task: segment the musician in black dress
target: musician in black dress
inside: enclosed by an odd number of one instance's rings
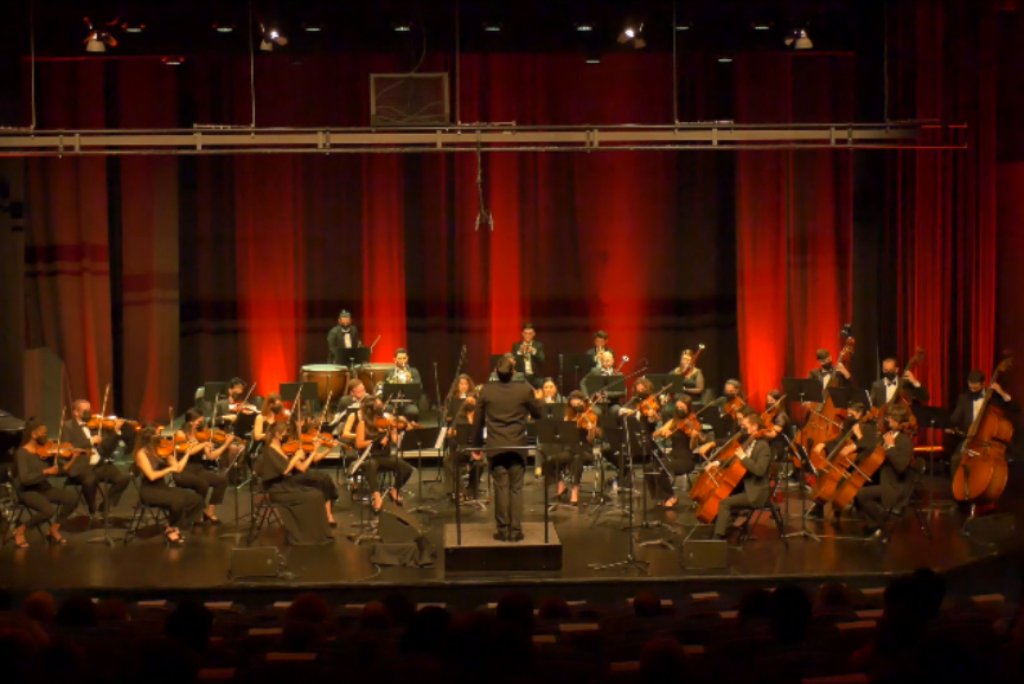
[[[340,365],[348,365],[350,356],[352,350],[361,346],[361,340],[359,330],[352,322],[351,312],[343,309],[339,314],[338,325],[330,330],[328,336],[328,363]]]
[[[20,488],[19,500],[33,512],[30,518],[13,531],[14,543],[17,548],[27,548],[26,529],[37,527],[48,520],[50,524],[47,539],[52,544],[65,544],[66,540],[60,534],[60,527],[74,512],[77,502],[77,495],[73,490],[53,487],[47,477],[60,473],[60,466],[50,464],[50,455],[42,450],[48,439],[46,426],[38,421],[30,419],[24,427],[21,447],[15,452],[15,472]]]
[[[685,349],[681,355],[679,365],[669,373],[675,375],[681,375],[683,379],[683,391],[689,396],[693,403],[699,403],[705,391],[705,380],[702,371],[694,363],[695,355],[694,351],[690,349]]]
[[[330,446],[322,444],[319,437],[312,436],[312,451],[305,451],[309,457],[309,461],[305,468],[297,468],[292,474],[293,481],[301,486],[316,489],[320,492],[325,502],[326,519],[332,528],[337,525],[333,515],[333,506],[339,498],[338,487],[333,477],[328,473],[312,467],[324,459],[331,450]],[[311,433],[307,432],[303,439],[303,445],[310,437]]]
[[[460,449],[456,451],[457,463],[463,468],[469,468],[469,478],[468,489],[463,495],[464,500],[479,500],[479,485],[486,463],[481,454]],[[452,426],[449,430],[449,436],[453,438],[463,435],[470,436],[474,420],[478,397],[478,392],[472,388],[465,397]],[[453,444],[459,444],[456,440]]]
[[[725,539],[732,512],[738,509],[760,508],[766,504],[770,490],[769,475],[772,459],[770,449],[765,439],[757,438],[737,451],[736,455],[743,460],[746,471],[741,482],[732,495],[721,501],[718,514],[715,520],[714,539]],[[763,429],[760,416],[748,406],[739,411],[739,422],[742,430],[749,436],[753,436]],[[707,468],[713,471],[719,469],[719,461],[714,461],[708,464]]]
[[[175,486],[194,491],[207,503],[201,522],[219,526],[220,521],[215,514],[216,506],[222,504],[228,484],[227,478],[220,473],[219,465],[221,456],[232,446],[233,438],[226,439],[223,445],[216,448],[212,442],[199,440],[197,435],[206,419],[197,409],[189,409],[185,415],[182,429],[175,433],[176,451],[169,459],[170,465],[175,465],[179,459],[185,461],[183,469],[174,475]]]
[[[360,420],[356,429],[356,448],[361,452],[370,449],[369,457],[364,461],[362,468],[372,494],[374,512],[379,511],[383,504],[383,498],[380,492],[379,472],[382,470],[394,473],[394,482],[388,496],[398,505],[402,505],[401,490],[411,477],[413,469],[408,463],[392,452],[392,446],[397,440],[397,430],[392,427],[378,427],[377,419],[388,419],[374,396],[365,397],[362,404]]]
[[[283,452],[282,440],[287,435],[288,427],[285,422],[277,422],[270,426],[266,438],[266,446],[261,452],[257,464],[257,471],[286,530],[287,542],[292,545],[315,545],[328,544],[333,541],[332,531],[324,514],[325,501],[321,492],[315,488],[302,486],[294,479],[293,474],[305,472],[312,465],[314,454],[307,454],[300,449],[290,457]]]
[[[579,491],[584,467],[592,463],[594,459],[592,445],[597,433],[597,425],[580,425],[579,420],[587,411],[587,396],[577,389],[569,394],[564,417],[564,421],[577,423],[579,438],[578,443],[563,445],[544,461],[546,484],[550,484],[563,470],[568,469],[571,482],[570,504],[578,504]],[[568,489],[564,480],[559,479],[556,497],[562,497]]]
[[[913,440],[906,433],[910,419],[909,409],[904,404],[894,404],[887,409],[886,417],[887,431],[881,436],[880,445],[885,449],[885,460],[879,472],[879,484],[864,486],[857,492],[854,502],[855,507],[865,519],[865,532],[878,539],[882,539],[881,528],[889,511],[899,500],[913,464],[914,456]]]
[[[653,437],[670,440],[671,449],[661,465],[655,463],[649,464],[648,468],[657,475],[646,478],[652,500],[661,501],[666,508],[672,508],[679,502],[672,487],[676,477],[692,472],[697,464],[693,449],[703,442],[704,438],[698,427],[688,427],[694,423],[699,424],[699,419],[694,420],[693,403],[688,394],[681,394],[674,399],[672,417],[654,432]],[[683,424],[688,425],[686,429],[681,428]]]
[[[627,435],[633,435],[633,439],[639,439],[640,451],[632,454],[634,462],[647,462],[653,447],[653,435],[660,417],[661,406],[659,402],[656,408],[651,409],[647,400],[654,396],[655,389],[652,382],[647,377],[639,377],[634,381],[632,398],[621,406],[618,415],[625,429]],[[632,475],[626,468],[627,449],[622,449],[618,455],[617,464],[621,486],[627,486],[632,480]]]
[[[140,497],[146,504],[166,509],[168,516],[168,526],[164,533],[168,542],[175,545],[184,544],[184,537],[181,532],[182,527],[190,527],[200,518],[205,501],[194,491],[174,486],[173,475],[182,473],[184,462],[170,463],[170,456],[161,456],[159,452],[161,439],[158,429],[152,425],[148,425],[138,433],[135,446],[134,462],[142,474],[142,482],[140,488]],[[168,446],[169,454],[173,455],[173,447]]]

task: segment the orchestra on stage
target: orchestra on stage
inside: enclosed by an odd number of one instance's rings
[[[893,520],[904,514],[925,470],[923,429],[940,427],[959,437],[950,454],[951,494],[969,516],[981,515],[996,505],[1007,482],[1006,452],[1013,434],[1011,397],[998,382],[1013,360],[1005,357],[991,375],[972,370],[949,418],[937,427],[929,393],[915,373],[925,354],[919,347],[908,359],[885,358],[879,377],[864,385],[849,369],[856,342],[847,325],[838,352],[818,349],[805,378],[783,378],[764,398],[765,412],[749,407],[741,378],[726,379],[719,397],[698,364],[705,345],[681,351],[678,366],[659,374],[645,366],[625,375],[626,356],[617,356],[605,331],[595,332],[593,346],[575,357],[586,364],[575,387],[552,369],[552,355],[529,322],[504,354],[493,357],[491,376],[480,385],[464,372],[465,347],[446,396],[436,386],[433,401],[407,348],[393,350],[391,363],[373,363],[351,313],[343,309],[328,336],[328,363],[303,366],[299,381],[258,396],[255,386],[240,378],[208,383],[180,421],[142,424],[106,414],[109,386],[97,414],[89,400],[70,396],[55,436],[37,419],[27,421],[8,476],[16,499],[25,509],[11,535],[16,548],[28,547],[30,530],[41,528],[48,544],[67,544],[60,528],[82,502],[95,525],[105,525],[134,478],[141,504],[163,512],[163,533],[168,545],[182,545],[194,526],[220,525],[228,489],[247,479],[258,499],[273,507],[291,545],[331,544],[334,505],[344,487],[375,516],[386,505],[403,506],[415,465],[422,475],[423,451],[439,454],[453,507],[478,504],[486,472],[494,503],[497,540],[512,543],[522,540],[523,484],[530,456],[557,506],[601,505],[619,496],[639,496],[665,509],[689,511],[721,541],[748,532],[732,522],[760,510],[776,521],[781,536],[786,525],[777,503],[788,495],[801,497],[802,527],[826,519],[859,519],[865,539],[889,542]],[[587,472],[595,474],[589,503],[581,490]],[[114,462],[119,449],[129,456],[127,469]]]

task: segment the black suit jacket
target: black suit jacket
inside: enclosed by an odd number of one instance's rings
[[[769,477],[769,472],[772,460],[772,454],[767,441],[763,439],[757,439],[749,448],[749,455],[743,462],[747,472],[744,476],[744,488],[754,506],[763,506],[767,501],[770,490]]]
[[[83,428],[75,419],[64,422],[61,440],[71,444],[74,449],[84,449],[89,452],[76,458],[67,473],[71,478],[78,478],[88,470],[91,452],[95,447],[103,459],[109,457],[117,447],[119,438],[113,430],[104,430],[102,442],[98,445],[93,445]]]
[[[899,378],[897,392],[901,391],[914,402],[922,403],[927,403],[930,399],[930,395],[924,386],[916,387],[911,383],[901,378]],[[877,407],[881,407],[885,405],[886,401],[886,388],[884,379],[880,379],[873,382],[870,389],[870,395],[872,406]]]
[[[891,502],[899,493],[911,469],[914,459],[914,450],[912,438],[903,433],[898,433],[896,438],[894,446],[885,450],[886,459],[880,470],[879,479],[881,486],[888,490],[886,502]]]
[[[529,416],[539,420],[542,414],[542,407],[535,397],[533,388],[527,383],[508,382],[486,383],[480,392],[474,423],[473,444],[484,444],[483,434],[485,425],[487,432],[486,447],[518,447],[527,445],[526,423]]]
[[[835,379],[835,387],[842,388],[855,388],[856,384],[853,380],[851,372],[851,378],[847,379],[843,374],[839,373],[833,367],[833,379]],[[823,373],[820,367],[811,370],[808,377],[815,380],[823,386]]]
[[[532,376],[543,376],[543,369],[545,360],[544,344],[535,339],[531,344],[536,351],[531,358],[531,362],[533,369]],[[522,341],[513,343],[511,351],[516,359],[517,370],[525,372],[525,356],[519,352]]]
[[[973,401],[971,393],[961,393],[958,397],[955,409],[950,416],[949,423],[950,427],[959,429],[966,434],[969,431],[973,422]],[[1004,408],[1007,407],[1007,403],[1000,394],[994,392],[990,400],[992,405]]]
[[[328,333],[328,363],[344,365],[349,361],[345,354],[346,347],[344,345],[344,333],[341,325],[337,325]],[[357,326],[351,324],[349,331],[353,348],[361,346],[361,339]]]

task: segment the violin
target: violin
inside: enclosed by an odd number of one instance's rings
[[[175,453],[175,442],[170,436],[161,436],[157,449],[157,455],[162,458],[167,458]]]
[[[671,382],[659,390],[640,402],[636,409],[644,416],[650,418],[658,416],[661,408],[661,404],[659,396],[672,386]]]
[[[405,430],[409,428],[422,428],[422,425],[414,421],[410,421],[403,417],[393,417],[383,416],[375,419],[374,424],[377,429],[381,431],[391,430],[389,429]]]
[[[580,429],[589,431],[597,426],[598,417],[588,402],[580,413],[576,416],[575,421]]]
[[[48,440],[45,444],[37,447],[37,454],[42,458],[51,458],[58,456],[61,458],[70,459],[82,454],[86,453],[86,449],[76,449],[69,443],[57,443],[52,440]]]
[[[722,406],[722,412],[737,420],[739,411],[745,406],[744,400],[738,395],[727,401]]]
[[[253,415],[258,413],[259,411],[256,406],[248,403],[240,402],[233,402],[228,404],[228,411],[231,413],[241,415]]]
[[[93,415],[86,424],[90,431],[94,431],[102,429],[107,430],[115,429],[117,420],[122,420],[124,425],[138,429],[140,424],[137,421],[125,419],[121,419],[116,416],[111,416]]]
[[[231,441],[238,439],[235,435],[230,435],[223,430],[219,429],[212,429],[208,428],[198,430],[195,434],[195,439],[200,442],[211,442],[217,445],[221,445],[230,440]]]

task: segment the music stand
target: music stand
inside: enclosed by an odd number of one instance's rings
[[[546,445],[555,445],[555,454],[561,453],[565,448],[571,449],[580,446],[582,442],[580,438],[579,428],[575,422],[565,420],[561,418],[549,418],[535,421],[531,424],[535,427],[538,444]],[[548,507],[550,512],[563,508],[573,509],[573,507],[557,501]],[[547,489],[547,481],[542,477],[543,486]]]
[[[306,402],[306,407],[309,413],[313,412],[318,404],[318,382],[289,382],[287,383],[280,383],[279,390],[283,401],[292,401],[293,405],[292,410],[295,411],[294,401],[297,395],[300,400]]]
[[[468,425],[464,429],[456,431],[455,437],[452,441],[453,447],[452,459],[453,487],[453,496],[457,509],[463,505],[473,506],[480,510],[485,510],[487,505],[486,500],[475,499],[463,501],[458,500],[460,495],[458,489],[461,485],[460,463],[459,454],[475,450],[470,448],[473,432],[473,425]],[[469,464],[471,469],[474,461],[470,460]],[[532,424],[528,423],[527,428]]]
[[[805,402],[820,403],[823,399],[823,386],[819,381],[811,378],[782,378],[783,393],[789,397],[795,397],[799,404],[801,413],[800,420],[796,422],[802,425],[806,423],[807,416],[803,407]],[[786,538],[800,536],[820,543],[820,538],[807,529],[806,495],[803,490],[806,481],[807,467],[809,463],[809,455],[804,447],[802,454],[791,441],[789,445],[799,458],[800,464],[799,469],[800,473],[799,478],[801,509],[801,529],[792,533],[783,533],[781,537]],[[848,391],[846,391],[844,407],[848,405]],[[838,396],[831,394],[834,403]],[[787,517],[789,507],[787,498]],[[829,392],[837,392],[836,388]]]
[[[700,416],[702,427],[706,425],[710,427],[715,437],[719,439],[725,439],[732,436],[735,432],[736,422],[730,415],[721,413],[713,408],[703,412]]]
[[[589,354],[562,354],[563,369],[572,369],[574,377],[573,388],[580,387],[581,375],[585,376],[597,366],[596,359]]]
[[[204,385],[203,402],[209,402],[211,407],[215,405],[220,398],[225,398],[228,396],[229,382],[207,381]],[[212,414],[212,408],[209,413],[204,411],[204,415]]]
[[[353,370],[359,366],[365,365],[370,363],[371,351],[369,347],[362,346],[349,349],[343,349],[341,353],[343,357],[348,359],[348,369]]]
[[[411,429],[407,431],[399,444],[399,456],[406,452],[405,447],[410,441],[415,444],[418,455],[417,466],[418,484],[417,497],[420,503],[416,506],[410,508],[408,512],[423,512],[437,515],[437,511],[423,504],[423,472],[422,468],[423,444],[432,445],[438,440],[439,431],[447,428],[432,427],[434,428],[423,428]]]
[[[413,404],[417,403],[423,394],[423,386],[419,383],[385,383],[382,388],[381,397],[385,404],[392,403],[396,405]]]
[[[678,374],[654,374],[645,376],[654,384],[655,391],[659,391],[668,386],[663,392],[669,394],[676,395],[684,393],[684,379],[682,375]]]
[[[926,406],[915,402],[911,404],[911,410],[918,422],[918,426],[929,430],[928,437],[929,473],[929,520],[934,513],[935,508],[934,501],[934,467],[935,455],[939,452],[934,443],[935,431],[949,428],[950,411],[943,407]]]
[[[617,396],[607,398],[610,399],[620,400],[625,397],[626,391],[626,378],[622,374],[610,376],[594,376],[588,384],[587,392],[592,395],[607,391],[622,392]],[[612,405],[611,401],[600,402]],[[590,392],[591,388],[595,391]]]
[[[549,419],[562,420],[565,414],[566,407],[567,403],[554,403],[548,404],[546,403],[542,405],[542,413],[544,419]]]

